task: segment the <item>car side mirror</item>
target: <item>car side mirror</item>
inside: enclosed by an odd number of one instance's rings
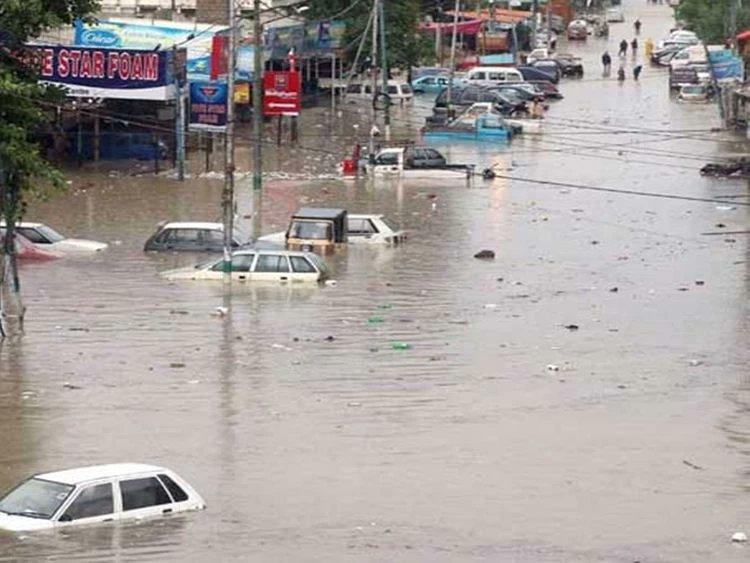
[[[59,519],[60,522],[69,522],[73,521],[73,519],[71,515],[66,513],[67,514],[63,514]]]

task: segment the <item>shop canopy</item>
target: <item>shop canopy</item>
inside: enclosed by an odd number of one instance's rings
[[[532,12],[517,10],[500,9],[496,8],[494,11],[494,21],[500,23],[516,23],[524,21],[532,17]],[[474,20],[477,19],[484,21],[493,21],[489,10],[485,9],[478,12],[476,11],[463,11],[459,12],[459,17],[463,17]],[[454,12],[448,12],[451,17]]]
[[[478,34],[484,21],[480,19],[473,19],[471,20],[458,21],[456,25],[457,33],[467,35],[474,35]],[[424,23],[420,24],[419,29],[423,31],[436,32],[437,28],[443,33],[452,33],[454,22],[443,22],[441,23]]]

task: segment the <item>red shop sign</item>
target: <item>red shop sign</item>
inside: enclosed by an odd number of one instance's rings
[[[300,73],[296,71],[265,71],[263,78],[263,110],[265,116],[269,116],[286,115],[295,116],[299,115],[301,106],[301,82]]]

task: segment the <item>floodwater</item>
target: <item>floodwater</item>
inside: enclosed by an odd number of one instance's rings
[[[228,294],[220,283],[164,283],[156,272],[197,260],[196,256],[144,255],[141,246],[160,220],[217,218],[221,181],[194,177],[181,184],[167,177],[109,175],[109,166],[73,173],[70,193],[33,206],[28,215],[76,236],[112,242],[106,253],[22,267],[28,333],[0,349],[0,488],[7,488],[30,473],[97,463],[138,461],[169,466],[190,481],[207,500],[207,511],[162,520],[20,536],[0,535],[0,560],[236,561],[748,561],[748,547],[729,542],[733,531],[750,532],[750,397],[747,234],[707,236],[701,233],[746,229],[749,199],[746,183],[702,178],[697,169],[712,155],[743,151],[744,143],[708,130],[718,122],[714,105],[679,105],[668,97],[665,71],[647,66],[639,83],[600,79],[598,60],[606,41],[592,38],[585,44],[563,47],[585,57],[587,77],[561,84],[566,99],[553,105],[543,138],[520,140],[504,153],[463,145],[449,148],[452,160],[511,165],[508,177],[485,183],[350,184],[312,177],[332,172],[341,152],[353,142],[356,105],[331,132],[326,109],[312,110],[302,128],[301,150],[270,151],[265,163],[272,177],[262,195],[260,231],[277,231],[301,202],[339,205],[356,212],[384,212],[395,226],[413,231],[407,244],[396,248],[351,248],[332,258],[337,287],[232,287]],[[625,5],[629,23],[637,12],[644,23],[641,39],[661,37],[671,24],[668,6]],[[419,101],[393,117],[397,135],[415,131],[430,103]],[[704,202],[577,189],[575,184],[719,200]],[[633,34],[628,23],[613,25],[608,48]],[[248,178],[239,179],[240,209],[250,208]],[[483,247],[497,251],[494,262],[472,258]],[[211,316],[217,305],[231,308],[226,318]],[[204,159],[197,153],[191,164],[196,175]],[[394,341],[411,344],[410,350],[392,350]],[[554,181],[569,185],[545,185],[520,179]],[[247,146],[238,161],[247,168]]]

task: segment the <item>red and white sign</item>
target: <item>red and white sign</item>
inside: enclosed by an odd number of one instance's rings
[[[263,78],[263,111],[265,116],[276,116],[280,115],[295,116],[299,115],[301,107],[301,80],[300,73],[296,71],[265,71]]]

